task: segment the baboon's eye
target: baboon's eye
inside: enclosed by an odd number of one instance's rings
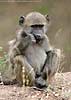
[[[27,35],[24,31],[21,35],[23,38],[27,37]]]

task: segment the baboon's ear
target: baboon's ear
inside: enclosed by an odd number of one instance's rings
[[[23,25],[25,18],[24,16],[20,16],[19,21],[19,25]]]
[[[50,22],[50,18],[48,14],[46,14],[45,17],[48,22]]]

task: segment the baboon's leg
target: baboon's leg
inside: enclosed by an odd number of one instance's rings
[[[15,67],[14,71],[15,69],[16,78],[18,85],[21,86],[23,85],[23,81],[22,72],[22,64],[18,61],[20,60],[16,58],[15,60],[16,60],[15,66],[14,69]],[[25,78],[24,79],[25,81]]]
[[[35,80],[35,74],[34,70],[30,64],[29,64],[24,56],[20,55],[21,56],[16,56],[14,60],[15,62],[14,61],[15,65],[16,78],[20,86],[21,85],[26,85],[25,81],[26,83],[26,79],[25,79],[27,75],[30,82],[32,86],[33,85]]]

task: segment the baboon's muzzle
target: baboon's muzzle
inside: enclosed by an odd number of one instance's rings
[[[44,34],[41,30],[39,31],[35,31],[33,34],[35,38],[37,43],[43,40],[44,38]]]

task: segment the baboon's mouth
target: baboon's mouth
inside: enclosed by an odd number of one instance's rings
[[[37,43],[41,42],[44,38],[38,35],[34,35],[36,42]]]

